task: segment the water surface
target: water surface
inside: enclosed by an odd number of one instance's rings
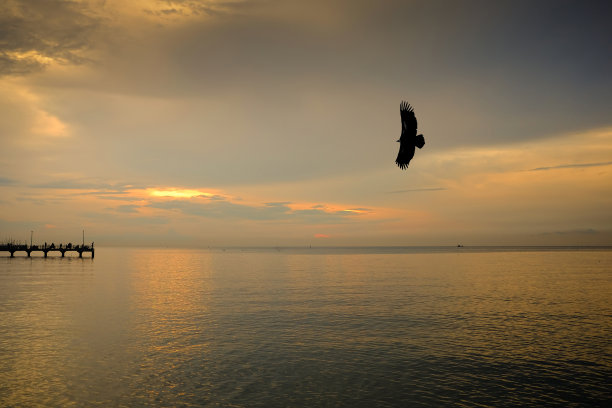
[[[342,406],[350,407],[461,406],[608,406],[612,400],[612,251],[571,248],[424,249],[378,248],[305,249],[295,248],[204,250],[97,248],[96,259],[0,257],[0,406],[218,406],[269,407]]]

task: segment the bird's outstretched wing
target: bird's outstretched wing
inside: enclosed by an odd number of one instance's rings
[[[400,112],[402,124],[402,136],[407,135],[417,135],[417,120],[412,107],[407,103],[403,101],[400,105]]]
[[[414,155],[415,151],[415,145],[407,142],[400,142],[400,148],[396,160],[396,164],[403,170],[407,168]]]

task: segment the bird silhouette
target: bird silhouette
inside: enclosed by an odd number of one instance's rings
[[[406,169],[414,155],[416,146],[420,149],[426,144],[422,134],[417,134],[417,120],[412,107],[406,102],[402,101],[400,105],[400,112],[402,124],[402,132],[400,138],[396,141],[400,143],[399,152],[395,163],[402,169]]]

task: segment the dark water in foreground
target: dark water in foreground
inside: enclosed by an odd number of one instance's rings
[[[366,249],[310,250],[300,249],[197,250],[97,248],[96,259],[0,257],[0,406],[114,406],[308,407],[327,406],[356,407],[465,406],[612,406],[612,251],[505,249],[492,250],[422,249]]]

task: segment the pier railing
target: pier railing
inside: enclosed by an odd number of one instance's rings
[[[10,253],[10,257],[13,258],[15,253],[22,251],[26,253],[29,258],[32,252],[40,251],[44,253],[44,257],[46,258],[49,252],[60,252],[63,258],[67,252],[76,252],[79,254],[79,258],[83,258],[83,253],[91,253],[91,257],[93,260],[95,253],[94,244],[88,245],[74,245],[71,243],[65,244],[61,243],[56,246],[54,243],[50,244],[45,243],[42,245],[31,245],[23,244],[8,243],[4,244],[0,244],[0,252],[4,251]]]

